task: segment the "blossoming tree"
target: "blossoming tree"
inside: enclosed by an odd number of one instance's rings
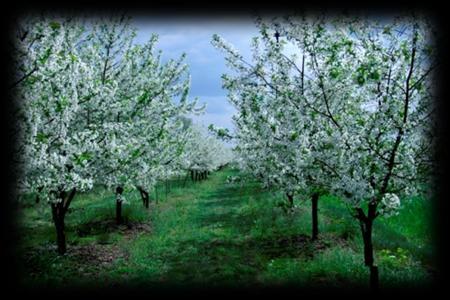
[[[132,45],[135,32],[130,26],[128,19],[124,18],[102,21],[92,29],[92,49],[96,55],[91,56],[93,65],[97,64],[98,83],[102,89],[111,85],[115,94],[102,98],[104,108],[98,117],[103,123],[104,138],[102,142],[102,152],[93,160],[100,165],[98,178],[105,185],[116,192],[116,220],[120,225],[124,190],[138,188],[143,199],[144,206],[148,206],[148,189],[159,179],[170,176],[170,170],[176,161],[175,155],[179,155],[183,144],[178,127],[180,126],[179,117],[185,114],[201,112],[201,108],[196,107],[196,101],[188,101],[190,79],[187,75],[187,66],[183,63],[184,55],[177,60],[170,60],[165,63],[161,62],[161,51],[155,51],[157,36],[153,35],[144,45]],[[160,174],[154,174],[156,169]]]
[[[92,79],[91,67],[81,60],[77,44],[83,36],[83,28],[81,23],[70,21],[57,22],[44,19],[32,19],[33,27],[24,22],[23,27],[28,32],[25,38],[16,41],[19,49],[18,58],[25,64],[32,63],[31,70],[26,72],[17,83],[15,97],[19,103],[19,113],[21,120],[20,128],[21,133],[18,140],[20,167],[21,172],[20,189],[37,193],[40,198],[50,202],[54,224],[56,229],[58,249],[59,253],[64,253],[66,249],[64,229],[64,219],[70,204],[76,192],[91,188],[93,182],[91,166],[85,163],[85,154],[97,149],[96,137],[98,132],[89,128],[81,120],[86,108],[80,100],[90,93],[89,83]],[[18,69],[19,74],[24,70]]]
[[[296,56],[286,53],[287,42],[273,39],[268,24],[258,20],[261,36],[253,40],[253,64],[249,63],[228,44],[217,36],[214,37],[213,43],[227,53],[227,60],[237,72],[236,77],[224,76],[224,85],[230,90],[230,100],[237,106],[239,115],[234,118],[238,129],[235,138],[239,141],[237,147],[241,157],[241,166],[251,171],[263,181],[267,187],[275,187],[285,192],[291,206],[295,194],[309,194],[312,202],[312,238],[316,239],[318,235],[318,220],[317,205],[320,192],[327,191],[329,179],[333,171],[326,163],[325,155],[331,153],[327,149],[334,139],[323,132],[318,123],[313,121],[318,111],[310,111],[308,97],[312,97],[309,91],[314,82],[305,70],[304,56],[300,68],[296,63]]]
[[[426,154],[430,152],[431,144],[426,134],[433,114],[431,102],[433,91],[432,75],[436,64],[428,22],[419,16],[412,18],[400,18],[382,23],[373,20],[343,18],[337,20],[323,16],[307,18],[303,16],[292,16],[267,24],[259,23],[267,55],[254,51],[254,64],[250,64],[235,50],[216,35],[212,42],[227,53],[227,60],[237,75],[224,77],[224,86],[230,90],[230,99],[239,111],[235,119],[238,130],[237,136],[242,159],[246,161],[244,165],[256,169],[259,175],[270,171],[267,181],[286,170],[280,164],[279,154],[284,159],[292,157],[291,162],[306,161],[294,170],[300,180],[289,183],[301,189],[311,184],[338,194],[348,203],[352,214],[359,222],[363,239],[365,264],[371,270],[371,287],[378,287],[378,270],[374,262],[372,238],[373,222],[380,214],[389,215],[400,206],[399,196],[411,195],[424,179],[418,171],[420,166],[429,165],[430,161]],[[301,145],[284,143],[280,152],[270,144],[290,134],[294,141],[298,138],[304,141]],[[284,38],[301,59],[281,53]],[[295,157],[298,149],[308,149]],[[284,186],[281,182],[274,180],[278,186]]]
[[[157,172],[156,179],[169,176],[181,168],[180,159],[185,141],[182,137],[180,117],[186,114],[202,112],[195,101],[188,101],[189,80],[183,58],[160,63],[161,52],[154,51],[155,35],[143,46],[133,45],[134,32],[129,26],[129,21],[123,17],[97,22],[87,21],[85,27],[82,19],[70,18],[55,21],[47,17],[25,21],[19,31],[28,30],[26,36],[22,31],[17,36],[17,54],[18,78],[13,85],[19,106],[17,115],[21,117],[21,127],[18,145],[20,151],[21,187],[23,191],[32,192],[51,203],[53,218],[56,227],[58,250],[61,254],[65,252],[64,218],[76,192],[90,189],[95,182],[116,189],[116,215],[118,224],[122,221],[121,210],[124,189],[139,186],[142,195],[155,179],[147,180],[146,175]]]
[[[224,166],[233,160],[233,156],[231,148],[226,147],[221,140],[214,135],[210,134],[207,129],[201,126],[191,124],[189,128],[188,137],[185,152],[183,156],[184,169],[190,171],[192,180],[197,180],[206,179],[209,173],[218,169]]]

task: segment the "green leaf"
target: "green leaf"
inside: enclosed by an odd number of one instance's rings
[[[56,102],[56,107],[55,111],[57,112],[61,112],[69,105],[69,101],[68,101],[67,97],[65,97],[63,96],[60,101]]]
[[[73,162],[77,165],[82,165],[84,161],[88,161],[92,156],[89,152],[84,152],[82,153],[75,158],[75,162]]]
[[[357,79],[357,83],[361,86],[365,83],[365,79],[363,75],[358,75]]]
[[[38,81],[40,78],[41,77],[31,75],[31,77],[30,75],[26,81],[27,83],[31,85]]]
[[[330,76],[331,78],[336,79],[339,75],[339,70],[337,68],[333,68],[330,72]]]
[[[419,91],[421,91],[423,88],[422,82],[418,82],[416,85],[416,89]]]
[[[140,152],[140,151],[141,150],[137,149],[135,150],[134,150],[132,154],[132,158],[135,158],[139,156]]]
[[[49,24],[52,29],[55,30],[59,29],[61,26],[58,22],[52,21],[53,22],[49,22],[51,23]]]
[[[403,42],[401,45],[401,49],[402,53],[404,56],[407,61],[410,57],[410,53],[408,48],[406,42]]]
[[[38,142],[45,143],[48,141],[48,137],[50,137],[48,135],[42,132],[38,132],[36,136],[36,139]]]
[[[370,79],[378,81],[380,78],[380,73],[376,70],[372,72],[371,72],[369,76]]]
[[[293,132],[295,133],[292,133],[290,137],[290,141],[295,141],[296,140],[298,136],[298,132]]]
[[[140,104],[142,104],[146,102],[147,101],[148,101],[149,92],[148,91],[144,91],[144,92],[140,97],[139,95],[138,102]]]
[[[50,57],[51,53],[51,48],[48,48],[45,52],[43,56],[40,58],[38,60],[40,64],[45,64],[49,57]]]

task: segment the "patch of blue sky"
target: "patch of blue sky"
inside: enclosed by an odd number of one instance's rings
[[[204,114],[199,116],[190,116],[194,121],[207,126],[211,124],[233,130],[232,116],[235,112],[234,107],[227,100],[227,91],[223,89],[221,76],[230,71],[225,62],[224,54],[211,45],[212,34],[218,34],[231,43],[247,58],[251,57],[250,47],[252,37],[257,36],[258,31],[251,16],[225,17],[213,17],[209,18],[204,16],[198,18],[190,17],[181,18],[176,16],[151,16],[134,16],[132,25],[137,29],[136,43],[145,43],[155,32],[159,37],[157,48],[163,51],[162,60],[178,59],[182,54],[186,52],[186,62],[189,66],[191,81],[190,97],[199,99],[199,103],[206,103],[207,107]]]

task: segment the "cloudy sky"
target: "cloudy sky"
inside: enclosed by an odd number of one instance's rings
[[[226,90],[222,89],[221,75],[228,71],[223,54],[211,45],[212,35],[216,33],[220,35],[235,46],[245,56],[249,55],[251,38],[258,33],[251,16],[235,18],[227,17],[183,17],[141,17],[133,17],[133,25],[138,29],[137,42],[142,43],[149,39],[153,32],[159,35],[158,49],[163,50],[163,58],[167,59],[179,57],[183,52],[187,54],[186,61],[190,68],[191,80],[191,86],[190,97],[199,97],[200,103],[206,103],[207,107],[204,115],[194,118],[196,122],[208,125],[212,123],[218,126],[233,129],[231,118],[235,110],[226,98]]]

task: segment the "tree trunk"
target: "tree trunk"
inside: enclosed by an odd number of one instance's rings
[[[293,200],[293,194],[289,193],[286,193],[287,198],[288,198],[289,205],[292,209],[294,205]]]
[[[65,234],[64,230],[65,230],[64,216],[63,207],[62,203],[57,203],[55,204],[51,204],[52,208],[52,215],[56,231],[57,248],[58,254],[63,255],[66,251],[66,241]]]
[[[370,289],[376,292],[379,288],[379,284],[378,267],[374,265],[374,258],[372,238],[372,225],[373,221],[368,220],[364,226],[366,227],[363,232],[364,250],[364,255],[365,265],[369,268],[370,276]]]
[[[56,232],[57,248],[58,254],[63,255],[66,251],[65,223],[65,216],[70,204],[76,193],[76,189],[72,189],[68,196],[65,191],[59,192],[60,202],[54,203],[51,204],[52,214],[52,218],[55,226]]]
[[[123,223],[122,214],[122,201],[118,200],[116,200],[116,223],[119,225]]]
[[[181,186],[185,187],[186,185],[187,180],[189,175],[189,172],[188,172],[185,177],[184,180],[183,185]]]
[[[312,240],[317,240],[319,231],[318,226],[318,205],[319,195],[318,193],[314,193],[311,200],[312,202]]]
[[[66,252],[66,245],[65,228],[64,219],[62,219],[55,223],[55,225],[57,236],[57,241],[58,253],[62,255],[63,254]]]
[[[368,220],[364,223],[362,231],[364,246],[364,257],[365,265],[369,267],[373,265],[374,261],[373,254],[372,233],[372,221]]]
[[[360,223],[363,237],[364,247],[364,261],[365,265],[369,268],[370,276],[370,289],[373,291],[377,291],[379,288],[379,282],[378,267],[374,265],[374,255],[372,237],[373,226],[373,222],[376,216],[376,204],[371,202],[368,207],[368,216],[362,220],[360,218]]]
[[[123,188],[120,186],[119,185],[116,189],[116,223],[119,225],[123,223],[122,212],[122,200],[120,196],[121,196],[123,192]]]
[[[145,208],[147,208],[148,210],[149,206],[149,195],[147,191],[143,190],[144,200],[144,204]]]
[[[38,194],[37,194],[35,199],[35,203],[38,204],[40,201],[39,193],[42,191],[43,187],[38,187]]]
[[[148,208],[149,206],[149,195],[147,191],[141,187],[138,187],[138,191],[139,190],[142,201],[145,208]]]

